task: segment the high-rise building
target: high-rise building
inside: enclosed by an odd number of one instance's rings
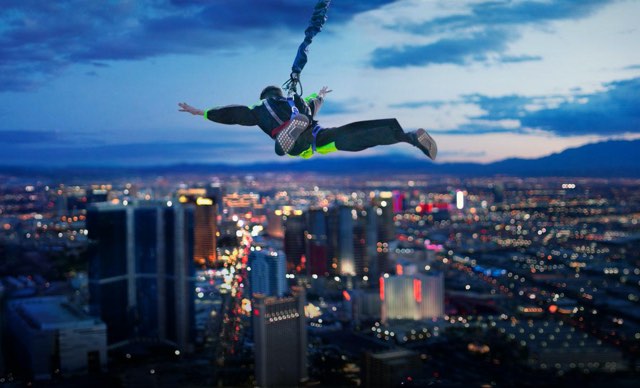
[[[287,271],[300,273],[306,270],[306,257],[305,252],[306,246],[305,237],[306,221],[301,211],[299,214],[292,214],[288,216],[285,221],[284,248],[287,260]]]
[[[194,205],[194,259],[196,264],[200,266],[208,266],[214,264],[217,259],[217,232],[218,234],[217,219],[218,209],[215,197],[211,197],[207,196],[208,191],[204,188],[193,188],[189,189],[182,189],[177,192],[179,202],[183,204],[189,203]]]
[[[107,333],[105,323],[88,315],[81,310],[69,304],[64,296],[17,299],[7,302],[7,325],[10,333],[12,353],[16,358],[14,362],[22,367],[27,374],[37,380],[52,378],[55,372],[66,376],[91,372],[99,372],[107,368]]]
[[[349,206],[340,206],[338,209],[338,239],[337,254],[339,270],[340,275],[355,275],[354,246],[354,218],[357,218],[357,211]]]
[[[362,210],[356,213],[353,228],[353,243],[354,265],[354,269],[355,275],[361,276],[368,275],[369,271],[369,257],[367,247],[367,228],[366,219],[367,211]]]
[[[381,261],[381,257],[382,249],[378,252],[378,216],[375,208],[370,207],[366,209],[366,238],[365,236],[366,244],[366,249],[368,260],[368,276],[371,278],[377,278],[385,269],[386,264]]]
[[[278,238],[284,238],[284,225],[283,214],[281,210],[270,209],[266,213],[267,226],[266,231],[267,235],[271,237]]]
[[[379,217],[378,228],[378,236],[380,242],[389,242],[395,239],[395,227],[393,217],[394,213],[393,208],[393,194],[390,192],[380,192],[378,196],[374,197],[372,201],[374,206],[376,207],[376,213]]]
[[[194,337],[194,269],[193,260],[194,234],[194,209],[192,205],[173,204],[169,202],[165,204],[124,205],[99,204],[92,206],[87,212],[87,227],[91,244],[89,263],[90,312],[107,323],[109,347],[117,347],[140,339],[161,341],[173,343],[180,351],[189,351]]]
[[[264,387],[298,386],[308,378],[307,363],[307,337],[305,316],[304,312],[305,298],[304,289],[296,286],[293,290],[293,296],[281,298],[269,297],[258,295],[254,296],[253,309],[253,318],[255,349],[255,370],[257,386]]]
[[[440,317],[444,314],[444,278],[442,272],[429,275],[418,274],[384,277],[380,277],[380,298],[382,302],[382,306],[381,317],[383,322],[396,319],[402,319],[419,320],[431,318]]]
[[[329,259],[328,255],[327,220],[326,211],[323,209],[310,209],[307,214],[308,233],[306,241],[307,245],[306,252],[308,273],[312,275],[314,274],[323,276],[328,273]]]
[[[249,256],[248,264],[250,269],[250,285],[252,294],[261,294],[267,296],[282,296],[286,290],[286,257],[284,253],[280,251],[263,249],[259,251],[252,251]]]
[[[389,251],[389,243],[395,239],[395,227],[393,218],[394,214],[393,207],[393,196],[392,192],[383,191],[376,196],[371,198],[372,211],[376,216],[375,224],[377,228],[377,236],[376,247],[377,259],[375,262],[376,272],[381,273],[388,271]]]

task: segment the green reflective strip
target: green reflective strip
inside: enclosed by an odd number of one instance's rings
[[[205,119],[208,119],[208,116],[207,116],[209,109],[207,109],[204,111],[204,115],[203,115]]]
[[[249,106],[250,109],[254,109],[257,105],[258,106],[263,103],[264,100],[261,100],[261,101],[253,105]]]
[[[317,152],[321,154],[326,154],[337,151],[339,150],[337,148],[334,141],[323,146],[316,147]]]
[[[309,148],[297,155],[290,155],[288,156],[295,157],[301,157],[305,159],[307,159],[313,156],[313,150],[311,146]]]
[[[337,147],[335,146],[335,142],[331,142],[331,143],[316,148],[316,151],[321,154],[327,154],[333,152],[338,151]],[[294,157],[300,157],[306,159],[311,158],[314,154],[312,146],[309,147],[309,148],[297,155],[289,155],[287,156]]]
[[[307,103],[312,99],[314,99],[318,97],[318,94],[316,93],[314,93],[304,98],[305,102],[307,102]]]

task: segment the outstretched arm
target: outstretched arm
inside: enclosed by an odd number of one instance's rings
[[[311,108],[314,116],[318,113],[322,105],[323,101],[325,97],[328,93],[333,92],[327,86],[323,86],[318,93],[315,93],[305,99]]]
[[[190,113],[194,115],[204,116],[206,119],[223,124],[235,124],[247,126],[258,125],[258,120],[250,107],[239,105],[235,105],[213,108],[205,111],[191,106],[186,103],[179,103],[180,111]]]
[[[184,103],[178,103],[179,107],[180,107],[179,111],[183,112],[187,112],[192,114],[195,115],[202,116],[204,115],[204,111],[191,106],[186,103],[182,102]]]

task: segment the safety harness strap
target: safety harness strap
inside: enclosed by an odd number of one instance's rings
[[[316,139],[319,132],[323,130],[323,129],[320,125],[316,124],[316,125],[313,129],[312,133],[313,137],[312,146],[313,153],[317,152],[316,151]]]
[[[271,131],[271,137],[275,137],[299,114],[299,110],[295,105],[294,99],[288,96],[287,101],[291,109],[291,115],[289,121],[284,122],[276,115],[273,109],[268,102],[268,100],[264,100],[265,106],[271,115],[280,125]]]
[[[283,123],[283,121],[278,117],[269,103],[267,99],[265,99],[264,102],[264,104],[270,114],[278,124],[282,125]]]

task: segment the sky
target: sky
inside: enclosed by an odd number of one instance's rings
[[[355,121],[395,117],[407,131],[425,127],[439,143],[438,162],[491,162],[511,158],[537,158],[586,144],[616,139],[640,139],[640,1],[634,0],[457,0],[332,0],[326,24],[309,48],[309,60],[301,75],[305,95],[327,86],[332,89],[317,118],[325,128]],[[204,109],[231,104],[254,105],[263,86],[285,82],[316,0],[171,0],[85,1],[1,0],[0,23],[0,165],[142,165],[188,163],[217,163],[290,162],[298,159],[275,155],[273,142],[258,127],[224,126],[178,111],[178,101]],[[430,163],[418,150],[406,143],[372,148],[361,153],[339,153],[314,157],[363,156],[413,157]]]

